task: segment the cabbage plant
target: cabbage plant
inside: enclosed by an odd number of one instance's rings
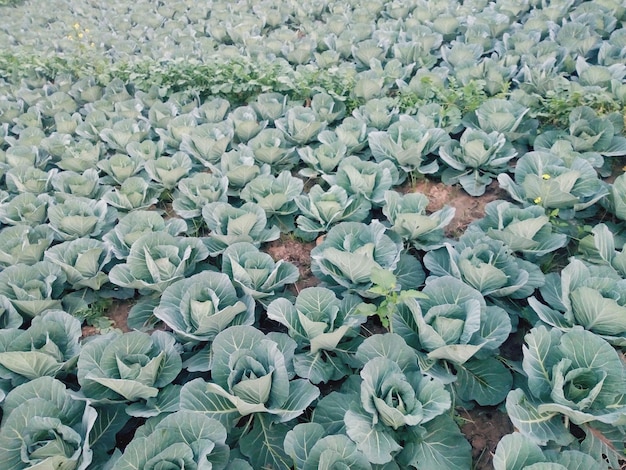
[[[218,201],[205,205],[202,211],[202,215],[210,231],[206,244],[212,256],[216,256],[221,253],[230,245],[237,242],[247,242],[259,245],[264,242],[275,240],[280,237],[280,229],[275,226],[268,226],[267,217],[262,207],[255,203],[248,202],[237,208],[227,203]]]
[[[271,169],[268,164],[260,164],[255,160],[255,156],[250,148],[246,146],[240,146],[236,149],[225,153],[221,158],[219,166],[211,167],[213,173],[227,177],[230,192],[234,195],[238,195],[238,191],[260,174],[269,174]]]
[[[307,407],[319,396],[319,389],[305,379],[296,379],[292,363],[295,343],[284,334],[272,333],[266,336],[260,331],[250,326],[232,326],[218,334],[212,344],[211,381],[207,382],[200,378],[187,382],[182,388],[180,396],[180,409],[201,413],[222,423],[230,433],[242,419],[247,423],[238,437],[239,449],[255,468],[270,466],[276,469],[287,470],[292,466],[291,460],[284,451],[282,444],[289,427],[287,423],[302,415]]]
[[[119,403],[132,404],[126,407],[126,412],[132,416],[155,416],[162,412],[172,411],[160,397],[169,397],[172,383],[182,369],[182,362],[175,340],[170,334],[160,331],[156,331],[150,335],[137,331],[125,333],[116,330],[110,333],[96,337],[84,345],[77,362],[77,377],[83,393],[93,403]]]
[[[55,234],[55,239],[63,241],[68,241],[83,237],[100,237],[111,229],[117,220],[117,209],[108,206],[104,200],[95,200],[79,197],[73,197],[52,205],[48,209],[49,224]]]
[[[295,426],[293,430],[289,431],[285,437],[284,446],[285,451],[294,461],[297,468],[304,470],[315,470],[321,468],[343,467],[348,468],[358,468],[364,470],[371,470],[372,466],[367,458],[357,447],[355,443],[343,434],[335,434],[327,435],[325,428],[317,423],[302,423]]]
[[[525,435],[516,432],[505,436],[498,443],[493,459],[494,470],[520,470],[536,468],[547,468],[557,470],[587,469],[592,470],[604,470],[606,466],[588,455],[578,450],[566,450],[558,452],[543,451],[538,445]]]
[[[385,196],[385,204],[382,210],[391,225],[391,230],[398,234],[402,239],[417,249],[426,251],[440,247],[444,241],[444,227],[450,223],[455,213],[455,208],[446,205],[441,209],[430,214],[425,213],[429,202],[428,197],[420,193],[409,193],[402,195],[394,191],[386,191]]]
[[[348,194],[360,196],[368,200],[375,206],[382,206],[384,202],[384,193],[394,185],[400,184],[402,178],[398,170],[392,161],[384,160],[378,163],[370,161],[361,160],[358,156],[353,155],[342,160],[339,164],[335,175],[322,175],[323,179],[331,185],[336,185],[341,187],[346,190]]]
[[[626,346],[626,281],[614,270],[607,266],[588,266],[580,260],[574,258],[559,274],[551,274],[547,276],[546,283],[540,290],[544,302],[540,302],[536,297],[529,298],[529,304],[543,322],[562,331],[568,331],[578,325],[617,346]]]
[[[319,133],[326,127],[326,122],[318,116],[318,114],[311,108],[306,108],[302,106],[295,106],[287,110],[284,117],[277,119],[274,124],[279,129],[284,133],[288,140],[298,145],[304,145],[309,143],[314,140]]]
[[[132,156],[120,153],[117,153],[105,159],[100,160],[98,163],[98,168],[105,172],[107,176],[102,180],[107,183],[121,185],[128,179],[132,177],[145,177],[144,166],[145,168],[146,161],[139,156]]]
[[[89,238],[79,238],[74,240],[61,243],[52,247],[45,252],[44,259],[60,266],[66,275],[68,283],[74,291],[84,288],[88,288],[97,291],[108,281],[108,264],[112,257],[111,252],[104,242]]]
[[[403,300],[392,317],[393,331],[401,335],[410,346],[427,354],[427,359],[431,361],[445,361],[447,365],[452,365],[456,373],[455,390],[461,400],[469,401],[473,400],[482,405],[496,405],[503,401],[512,385],[512,378],[506,367],[495,358],[499,347],[508,337],[512,329],[511,322],[506,311],[499,307],[487,305],[481,293],[458,279],[448,276],[432,279],[422,290],[423,298]]]
[[[358,195],[349,195],[341,186],[333,185],[325,192],[320,185],[314,185],[307,194],[302,194],[296,197],[295,201],[301,213],[296,219],[298,236],[308,241],[315,239],[321,232],[327,232],[332,226],[342,222],[361,222],[368,216],[371,208],[370,202]]]
[[[7,328],[0,330],[0,378],[11,381],[13,387],[40,377],[46,376],[62,378],[75,373],[76,364],[81,348],[79,342],[81,335],[81,321],[61,310],[49,310],[39,315],[34,317],[29,327],[24,330],[16,328]]]
[[[17,387],[10,392],[4,401],[2,423],[0,427],[0,465],[7,470],[16,470],[26,468],[65,468],[79,470],[86,470],[92,464],[91,435],[97,416],[96,410],[85,400],[79,399],[60,381],[50,377],[42,377]]]
[[[267,308],[267,317],[288,328],[288,333],[298,344],[294,358],[294,368],[298,376],[308,379],[315,384],[341,379],[350,373],[350,359],[348,354],[354,351],[359,342],[358,335],[360,325],[365,321],[366,317],[357,313],[356,306],[361,300],[355,296],[347,295],[340,300],[333,291],[323,287],[309,287],[300,291],[294,303],[284,298],[278,298],[272,301]]]
[[[18,166],[7,171],[5,175],[5,182],[7,190],[11,193],[17,194],[22,193],[32,193],[37,195],[50,192],[52,188],[51,180],[57,174],[58,170],[54,169],[47,171],[31,166]]]
[[[173,283],[164,290],[153,314],[170,328],[180,342],[194,344],[212,341],[218,333],[232,325],[250,325],[255,321],[254,310],[254,301],[248,294],[238,295],[232,282],[226,274],[209,271],[205,271]]]
[[[177,152],[172,155],[160,157],[154,160],[150,160],[145,163],[145,168],[146,172],[152,181],[156,182],[160,186],[168,190],[175,188],[179,180],[187,175],[191,171],[192,165],[191,159],[185,152]]]
[[[251,106],[240,106],[229,113],[228,120],[233,124],[234,136],[238,142],[245,143],[251,139],[267,126],[267,120],[259,120],[255,111]]]
[[[386,227],[377,221],[373,221],[368,225],[356,222],[342,222],[330,230],[323,241],[311,251],[311,267],[313,274],[330,287],[340,287],[367,297],[378,296],[372,292],[367,292],[372,288],[373,284],[371,277],[374,269],[381,269],[394,272],[400,261],[403,245],[400,239],[396,236],[386,234]],[[403,286],[408,289],[417,286]]]
[[[273,173],[277,173],[280,171],[292,169],[298,162],[298,155],[293,147],[286,138],[284,133],[278,129],[269,128],[263,130],[256,136],[248,141],[248,145],[252,152],[255,161],[260,165],[266,164],[271,168]]]
[[[186,231],[187,227],[186,223],[182,220],[175,218],[168,219],[167,222],[157,211],[149,211],[137,210],[120,218],[120,219],[113,229],[106,233],[102,238],[117,259],[123,260],[127,258],[130,253],[131,247],[141,236],[147,233],[154,233],[161,232],[166,233],[172,236],[177,236]]]
[[[250,104],[261,118],[271,123],[285,114],[287,107],[288,96],[277,92],[270,92],[266,93],[262,93],[256,96],[255,100],[250,103]]]
[[[180,145],[180,150],[186,153],[192,158],[204,166],[218,163],[232,141],[234,134],[233,126],[230,121],[223,121],[215,123],[205,123],[192,128],[189,133],[181,135],[182,141]]]
[[[104,143],[112,150],[120,152],[124,152],[126,147],[129,143],[134,141],[141,142],[147,137],[151,127],[147,120],[138,120],[127,118],[112,123],[111,127],[106,127],[99,132],[99,136]]]
[[[73,171],[79,173],[83,172],[90,168],[96,168],[101,156],[104,152],[104,148],[100,142],[90,142],[86,137],[75,143],[73,143],[66,147],[62,155],[55,164],[60,170]]]
[[[214,419],[209,418],[201,414],[184,411],[178,411],[167,416],[156,424],[148,423],[139,428],[119,459],[115,460],[112,470],[130,470],[139,468],[152,470],[167,465],[170,469],[199,468],[206,466],[212,469],[221,470],[225,469],[229,461],[230,449],[225,443],[227,437],[225,427]]]
[[[322,175],[331,174],[339,164],[347,155],[347,146],[337,139],[327,141],[315,146],[310,146],[298,147],[297,150],[301,160],[308,166],[298,171],[303,177],[316,177],[321,174]],[[324,131],[319,135],[324,135],[328,131]]]
[[[108,186],[100,183],[100,178],[98,172],[95,168],[90,168],[81,173],[77,173],[72,171],[63,171],[56,174],[52,180],[52,185],[56,192],[55,196],[58,200],[66,193],[68,198],[72,196],[84,197],[92,199],[99,199],[109,188]]]
[[[60,267],[53,263],[45,260],[31,265],[17,264],[0,271],[0,299],[6,299],[18,313],[27,319],[32,318],[48,310],[61,308],[61,298],[65,286],[66,276]]]
[[[568,241],[567,235],[554,232],[554,228],[544,209],[538,206],[520,207],[508,201],[498,200],[488,203],[485,207],[485,217],[472,223],[472,228],[478,228],[491,238],[502,241],[513,251],[519,253],[526,259],[534,261],[565,246]]]
[[[268,223],[279,226],[283,232],[293,231],[294,227],[294,220],[298,207],[296,204],[295,199],[302,193],[304,184],[302,180],[293,176],[287,171],[282,171],[278,176],[268,175],[260,175],[250,182],[241,190],[240,197],[243,201],[255,203],[259,205],[265,212],[268,219]]]
[[[32,227],[28,225],[20,224],[3,228],[0,232],[0,265],[6,267],[20,263],[31,265],[42,260],[46,251],[50,246],[54,239],[54,233],[48,225],[39,225]]]
[[[330,394],[317,405],[313,421],[338,432],[345,432],[373,465],[395,464],[400,468],[442,468],[447,469],[466,468],[470,466],[470,447],[446,411],[451,407],[450,394],[439,381],[425,376],[419,368],[415,350],[408,346],[400,336],[391,334],[375,335],[365,340],[357,349],[356,358],[362,365],[359,382],[355,386],[348,382],[337,395]],[[344,422],[335,425],[335,421],[342,418]]]
[[[11,198],[2,198],[2,202],[0,202],[0,222],[7,225],[28,225],[32,227],[42,224],[47,221],[47,211],[52,199],[46,194],[42,194],[36,195],[32,193],[23,193]]]
[[[369,147],[376,161],[390,160],[406,173],[417,172],[423,174],[430,174],[438,171],[438,164],[435,156],[441,146],[447,143],[450,139],[449,135],[441,128],[426,128],[411,116],[401,115],[398,120],[389,126],[387,130],[371,132],[368,137]]]
[[[547,209],[558,209],[558,215],[562,218],[571,218],[578,212],[590,207],[608,193],[606,187],[598,177],[595,169],[584,158],[576,157],[568,162],[549,152],[543,151],[534,151],[526,154],[517,161],[514,174],[514,180],[506,174],[499,175],[498,180],[502,188],[509,192],[512,198],[526,206],[534,204]]]
[[[493,239],[478,231],[470,231],[465,234],[453,245],[446,243],[444,247],[428,252],[424,257],[424,265],[430,272],[432,277],[453,276],[479,291],[482,295],[496,297],[509,297],[515,299],[526,298],[533,294],[534,290],[544,284],[544,276],[539,267],[531,262],[515,257],[505,244],[498,240]]]
[[[297,282],[299,275],[299,269],[291,263],[281,260],[275,262],[269,254],[262,252],[253,244],[246,242],[238,242],[228,246],[222,254],[222,272],[228,275],[239,290],[265,305],[272,299],[284,295],[284,291],[287,285]]]
[[[495,131],[490,133],[477,129],[468,128],[463,133],[458,141],[450,140],[438,150],[441,159],[448,167],[442,172],[442,181],[446,184],[451,185],[458,182],[469,195],[480,196],[484,194],[487,185],[499,174],[508,171],[508,162],[518,154],[513,147],[506,139],[505,135]]]
[[[184,219],[192,219],[200,216],[202,209],[206,204],[219,201],[223,202],[227,202],[228,178],[224,176],[218,176],[211,173],[199,172],[190,177],[184,178],[179,181],[176,190],[173,195],[172,207],[177,214]]]
[[[161,292],[168,286],[176,281],[194,273],[197,263],[207,258],[209,253],[200,239],[189,237],[175,237],[166,232],[148,233],[142,235],[133,242],[125,263],[113,266],[109,273],[110,282],[121,287],[133,288],[145,293],[154,292]]]
[[[617,468],[623,456],[625,437],[623,427],[626,417],[626,367],[615,349],[600,337],[577,326],[564,333],[555,328],[548,330],[544,325],[532,329],[525,337],[524,355],[522,366],[527,379],[527,386],[510,391],[506,401],[506,409],[512,422],[519,432],[538,445],[567,446],[579,438],[581,450],[596,460]],[[577,425],[577,437],[571,433],[569,423]]]
[[[498,98],[490,98],[484,102],[472,113],[466,119],[468,124],[487,133],[497,132],[503,134],[509,143],[519,142],[523,144],[533,142],[533,138],[536,133],[537,121],[528,117],[529,108],[513,100],[506,100]]]
[[[146,209],[158,203],[161,194],[164,190],[156,184],[148,182],[142,177],[137,176],[128,178],[118,187],[113,188],[102,196],[102,200],[110,206],[123,211],[132,211]]]

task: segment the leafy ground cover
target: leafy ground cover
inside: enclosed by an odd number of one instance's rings
[[[312,469],[317,468],[402,469],[623,469],[626,428],[626,305],[625,200],[626,6],[617,1],[438,1],[433,0],[174,2],[53,0],[44,12],[36,2],[0,2],[0,446],[1,468],[129,469],[134,468]]]

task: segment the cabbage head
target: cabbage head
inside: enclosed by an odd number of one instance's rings
[[[425,213],[430,200],[422,193],[409,193],[402,195],[394,191],[386,191],[385,196],[385,204],[382,209],[383,213],[391,224],[391,230],[396,233],[415,248],[419,250],[428,251],[442,246],[444,239],[444,227],[450,223],[455,213],[455,208],[446,205],[441,209],[430,214]]]
[[[515,257],[507,246],[499,240],[495,240],[477,230],[466,232],[453,246],[447,242],[444,247],[428,252],[424,257],[424,266],[431,271],[431,277],[452,276],[457,278],[480,292],[483,296],[502,297],[510,297],[516,299],[527,298],[539,287],[544,284],[544,276],[539,267],[531,262]]]
[[[62,378],[75,372],[76,363],[81,348],[79,342],[82,333],[80,321],[66,312],[59,310],[49,310],[44,313],[34,317],[28,329],[7,328],[0,330],[0,378],[10,381],[15,386],[43,376],[48,376]]]
[[[266,214],[261,206],[252,202],[248,202],[239,207],[235,207],[226,202],[217,202],[206,204],[202,211],[202,215],[210,231],[207,242],[207,246],[212,256],[216,256],[224,251],[229,245],[239,242],[247,242],[258,246],[264,242],[275,240],[280,237],[280,229],[275,226],[269,226]]]
[[[240,451],[247,457],[254,468],[270,467],[280,470],[289,470],[292,466],[291,459],[285,454],[282,444],[289,427],[286,423],[294,420],[303,414],[305,410],[319,395],[319,389],[305,379],[295,379],[292,361],[295,342],[282,333],[271,333],[267,336],[253,326],[231,326],[217,335],[212,344],[211,381],[207,382],[200,378],[186,383],[180,392],[180,409],[200,413],[220,421],[230,433],[241,420],[247,423],[238,439]]]
[[[260,175],[246,185],[242,190],[239,197],[246,202],[254,202],[264,209],[268,218],[268,222],[279,226],[283,232],[292,231],[294,228],[294,218],[298,208],[295,201],[296,197],[302,193],[304,184],[302,180],[296,177],[291,176],[291,172],[283,171],[278,176],[268,175]]]
[[[505,435],[498,444],[493,460],[494,470],[520,470],[538,468],[536,469],[565,470],[577,469],[594,470],[603,470],[607,467],[585,453],[578,450],[566,450],[558,452],[543,451],[536,443],[526,436],[518,432],[511,434]]]
[[[49,309],[61,309],[61,297],[65,288],[66,276],[59,266],[49,261],[44,260],[29,266],[20,264],[11,266],[0,272],[0,298],[6,299],[18,313],[27,319],[32,318]]]
[[[158,406],[149,414],[140,413],[158,404],[159,396],[168,395],[168,387],[178,375],[182,368],[182,362],[175,339],[170,334],[160,331],[149,334],[137,331],[125,333],[116,330],[108,334],[98,336],[85,344],[78,359],[77,368],[78,381],[81,386],[81,391],[94,403],[129,403],[140,402],[140,406],[130,406],[125,410],[132,415],[147,416],[160,414]]]
[[[397,167],[390,160],[383,160],[379,163],[371,161],[366,161],[354,155],[346,158],[341,161],[334,175],[323,175],[323,178],[331,185],[337,185],[343,188],[350,195],[357,195],[363,197],[375,206],[382,206],[384,203],[384,193],[394,185],[402,181]]]
[[[32,226],[36,226],[44,223],[47,219],[47,211],[52,199],[46,194],[41,194],[37,195],[30,193],[22,193],[10,199],[4,200],[0,203],[0,222],[7,225],[18,225],[22,224]]]
[[[527,153],[517,161],[513,180],[506,174],[499,175],[498,180],[502,188],[509,192],[511,197],[525,206],[534,205],[540,206],[547,210],[558,209],[559,217],[567,219],[573,217],[576,213],[592,206],[608,193],[606,186],[598,177],[597,172],[589,162],[580,157],[575,157],[567,162],[551,152],[541,150]]]
[[[145,210],[159,202],[159,197],[164,190],[157,185],[149,182],[143,178],[138,176],[128,177],[119,187],[113,188],[103,195],[102,200],[111,206],[122,211],[126,211]]]
[[[459,183],[467,193],[473,196],[480,196],[484,194],[487,186],[498,174],[508,171],[508,162],[517,155],[517,152],[507,140],[504,134],[495,131],[488,133],[479,129],[468,128],[463,133],[458,141],[450,140],[438,150],[440,158],[448,167],[442,172],[442,181],[448,185]]]
[[[177,214],[184,219],[192,219],[201,216],[202,209],[206,204],[219,201],[226,202],[227,200],[228,178],[224,176],[217,176],[211,173],[199,172],[190,177],[181,179],[178,183],[177,188],[173,195],[172,207]]]
[[[197,263],[208,257],[208,251],[200,239],[189,237],[175,237],[166,232],[144,233],[133,243],[125,263],[114,266],[109,273],[109,278],[112,283],[122,287],[132,288],[147,292],[161,292],[169,285],[193,273]]]
[[[54,239],[54,235],[50,227],[46,225],[40,225],[33,227],[23,224],[3,228],[0,234],[0,265],[6,267],[21,263],[31,265],[43,259],[44,253],[50,246]]]
[[[79,290],[83,288],[89,288],[93,290],[99,290],[108,280],[108,274],[104,271],[108,271],[108,264],[112,256],[104,242],[89,238],[79,238],[77,239],[59,244],[52,247],[45,253],[44,258],[60,266],[66,275],[68,284],[70,284],[73,290]]]
[[[577,325],[595,334],[616,346],[626,346],[626,281],[615,271],[607,266],[598,266],[588,265],[573,257],[569,264],[558,274],[550,274],[546,276],[546,283],[540,290],[543,302],[534,297],[529,299],[529,304],[543,322],[564,332],[569,331]]]
[[[53,204],[48,210],[49,224],[55,234],[56,239],[62,241],[68,241],[83,237],[89,237],[98,238],[111,229],[117,220],[117,209],[108,206],[104,200],[95,200],[79,197],[73,197],[57,204]]]
[[[393,272],[397,267],[403,247],[401,241],[386,234],[386,228],[376,220],[368,225],[356,222],[343,222],[337,225],[330,230],[323,241],[311,251],[312,271],[314,275],[330,286],[340,286],[362,295],[367,295],[367,291],[373,286],[371,275],[374,268],[387,270]]]
[[[367,458],[357,447],[355,443],[343,434],[335,434],[327,435],[324,427],[317,423],[302,423],[297,425],[286,434],[284,445],[285,452],[292,457],[297,468],[304,470],[317,470],[321,468],[331,469],[336,468],[357,468],[361,470],[371,470],[372,466]]]
[[[20,470],[26,468],[54,468],[78,470],[86,470],[92,464],[92,451],[90,447],[90,435],[97,417],[97,412],[87,401],[79,398],[61,382],[51,377],[41,377],[17,387],[8,394],[4,402],[2,422],[0,426],[0,467],[7,470]]]
[[[348,352],[354,350],[359,343],[358,333],[360,325],[366,320],[365,316],[358,313],[354,307],[362,301],[357,296],[347,295],[341,300],[329,289],[322,287],[311,287],[301,290],[294,303],[282,297],[274,300],[267,307],[267,317],[288,328],[288,333],[298,344],[294,358],[294,367],[297,374],[316,384],[341,379],[350,373]]]
[[[401,468],[439,468],[446,469],[469,468],[471,459],[469,445],[446,411],[451,407],[450,394],[438,380],[427,377],[419,368],[415,350],[408,346],[400,336],[393,333],[369,337],[359,346],[355,357],[362,365],[359,382],[347,381],[339,392],[328,395],[316,406],[313,422],[319,423],[335,433],[345,432],[372,465],[396,464]],[[334,423],[343,413],[343,423],[338,425]],[[448,450],[455,447],[454,454]]]
[[[296,219],[297,229],[297,235],[308,241],[314,240],[320,233],[328,231],[333,226],[341,222],[360,222],[368,217],[372,204],[360,195],[349,195],[345,189],[334,184],[326,191],[316,184],[309,190],[308,194],[300,194],[294,200],[301,213]]]
[[[495,358],[499,348],[511,333],[512,327],[508,313],[500,307],[487,305],[482,294],[460,280],[450,276],[445,276],[430,280],[422,290],[423,298],[403,300],[392,317],[393,331],[401,335],[409,345],[426,354],[425,362],[432,364],[437,361],[445,361],[444,367],[451,363],[456,373],[455,391],[459,399],[469,401],[473,400],[482,405],[496,405],[503,401],[512,385],[511,375],[505,366]]]
[[[239,290],[266,305],[272,299],[284,295],[284,291],[287,285],[295,283],[299,277],[299,270],[295,265],[283,260],[275,262],[269,254],[260,251],[255,245],[245,242],[239,242],[231,245],[224,250],[222,257],[222,272],[228,275]]]
[[[209,271],[205,271],[175,282],[165,289],[161,296],[158,307],[154,311],[154,315],[162,321],[172,330],[176,337],[185,342],[195,343],[212,341],[219,332],[232,325],[251,325],[254,321],[254,302],[248,295],[238,296],[234,286],[226,274]]]
[[[617,351],[607,342],[596,334],[576,326],[565,333],[556,328],[548,329],[542,325],[531,330],[525,337],[524,355],[522,366],[527,378],[527,384],[510,392],[506,401],[506,410],[512,422],[518,431],[539,445],[565,446],[579,439],[581,449],[599,462],[606,460],[609,466],[617,468],[625,450],[626,435],[623,426],[626,421],[626,366]],[[578,427],[576,437],[571,433],[569,423],[574,423]]]
[[[165,221],[161,215],[155,211],[149,211],[137,210],[122,217],[112,230],[103,236],[103,240],[107,245],[117,259],[123,260],[128,257],[132,244],[143,235],[147,233],[152,233],[163,232],[173,236],[179,235],[187,230],[187,226],[185,222],[175,217]]]
[[[569,238],[564,234],[554,233],[554,228],[544,209],[538,206],[520,207],[508,201],[499,200],[488,203],[485,207],[485,216],[481,219],[474,222],[472,226],[480,229],[489,237],[503,242],[513,251],[521,254],[524,258],[535,262],[542,257],[559,249],[567,244]]]
[[[186,411],[179,411],[167,416],[162,420],[155,424],[149,422],[138,429],[132,440],[125,449],[123,454],[114,464],[111,470],[157,470],[165,467],[171,470],[182,470],[190,468],[210,468],[214,470],[222,470],[226,468],[229,460],[230,448],[225,444],[226,438],[226,428],[216,420],[197,413]]]

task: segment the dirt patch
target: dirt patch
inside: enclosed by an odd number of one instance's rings
[[[445,233],[447,237],[457,238],[462,235],[469,224],[475,220],[483,218],[486,204],[497,199],[507,199],[508,193],[500,188],[496,180],[488,186],[484,196],[476,197],[467,194],[459,185],[449,186],[442,183],[428,180],[421,180],[410,186],[403,188],[405,193],[414,192],[418,192],[426,195],[429,199],[428,211],[432,212],[442,209],[446,204],[456,209],[455,215],[453,219],[446,229]]]
[[[300,277],[298,281],[295,285],[296,293],[305,288],[318,285],[320,281],[311,273],[311,261],[310,252],[315,246],[315,242],[305,243],[283,234],[278,240],[269,243],[263,248],[275,261],[282,260],[292,263],[299,269]]]
[[[131,331],[127,324],[128,314],[134,303],[128,302],[116,302],[109,311],[106,316],[111,319],[113,323],[113,327],[125,332]]]
[[[482,407],[471,410],[457,409],[459,416],[466,422],[461,426],[461,430],[472,447],[473,470],[489,470],[493,469],[492,459],[498,443],[503,436],[513,432],[514,428],[507,415],[494,408]]]

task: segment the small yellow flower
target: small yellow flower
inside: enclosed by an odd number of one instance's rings
[[[69,36],[68,34],[67,39],[71,41],[72,39],[73,41],[73,38],[70,34]]]
[[[78,35],[77,35],[79,39],[82,39],[84,35],[82,34],[84,33],[78,33]]]
[[[80,26],[79,23],[75,23],[73,26],[74,29],[77,30],[81,27]]]
[[[93,42],[91,42],[90,45],[90,47],[95,47],[95,43]]]
[[[543,199],[539,196],[540,197],[536,197],[534,200],[535,205],[536,204],[540,204],[542,200]]]
[[[84,31],[85,33],[89,33],[89,29],[85,28]]]
[[[548,180],[552,177],[549,174],[545,173],[542,175],[542,179],[544,180]]]

